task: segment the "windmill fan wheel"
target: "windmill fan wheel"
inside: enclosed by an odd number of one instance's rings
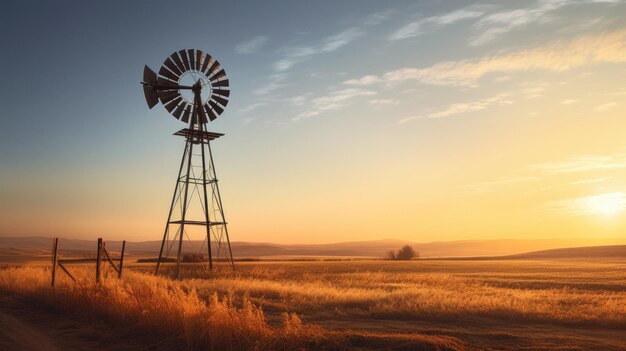
[[[160,68],[158,75],[146,65],[144,69],[143,83],[145,98],[150,109],[160,101],[164,106],[175,118],[187,123],[196,106],[196,114],[203,124],[214,120],[221,114],[228,103],[228,99],[230,95],[229,84],[225,71],[217,60],[200,50],[194,49],[187,49],[172,53],[164,62]]]

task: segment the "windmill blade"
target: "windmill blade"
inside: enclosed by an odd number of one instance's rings
[[[177,91],[162,91],[164,92],[159,92],[158,95],[161,102],[161,103],[165,104],[175,98],[180,96],[180,93]]]
[[[155,90],[154,90],[152,86],[143,84],[144,95],[147,103],[150,109],[152,109],[158,102],[157,94]]]
[[[144,95],[149,108],[152,108],[160,101],[168,112],[183,122],[204,123],[215,120],[222,113],[229,102],[230,93],[229,82],[225,71],[217,60],[207,53],[197,49],[185,49],[174,52],[166,58],[159,70],[158,74],[147,66],[144,67],[143,78],[143,85]],[[199,102],[197,95],[193,101],[189,101],[180,93],[181,89],[192,89],[188,86],[182,87],[180,81],[189,71],[201,72],[205,77],[201,81],[204,88],[210,88],[210,95],[205,103]]]
[[[176,107],[182,100],[182,96],[178,96],[171,101],[164,105],[164,106],[168,112],[172,113],[172,112]]]
[[[219,68],[219,63],[216,59],[216,61],[214,61],[210,68],[206,71],[205,75],[208,79],[211,75],[213,75],[211,74]]]
[[[186,106],[182,117],[181,120],[181,121],[186,123],[189,121],[189,117],[191,108],[191,105],[187,103],[185,103]]]
[[[184,110],[185,104],[186,106],[185,102],[182,102],[176,109],[172,114],[175,118],[180,119],[181,115]]]
[[[160,69],[159,74],[160,75],[165,77],[173,81],[178,81],[179,79],[179,75],[177,75],[169,70],[164,66],[163,65]]]
[[[203,53],[201,50],[196,50],[196,51],[195,70],[199,71],[200,70],[201,62],[202,57]]]
[[[204,104],[203,107],[206,113],[211,121],[215,120],[217,117],[217,116],[214,112],[210,107],[208,103],[206,104]]]
[[[188,49],[187,51],[188,55],[189,65],[190,65],[190,69],[194,70],[195,68],[196,63],[195,62],[195,50],[193,49]]]
[[[214,89],[212,89],[212,94],[219,95],[225,97],[229,97],[230,93],[230,90]]]
[[[164,63],[164,64],[167,68],[178,76],[182,76],[182,72],[172,60],[170,56]]]
[[[211,98],[212,99],[219,103],[221,106],[226,107],[227,103],[228,105],[228,100],[216,95],[212,95]]]
[[[201,72],[205,72],[208,66],[208,65],[212,58],[209,54],[206,54],[204,58],[204,60],[200,70]]]
[[[218,104],[213,101],[209,101],[208,103],[215,112],[219,115],[224,111]]]
[[[185,50],[181,50],[178,52],[181,58],[186,71],[190,70],[189,62],[188,60],[187,53]]]
[[[184,65],[177,52],[174,52],[169,58],[174,62],[179,70],[180,70],[181,74],[186,71]]]
[[[216,81],[218,82],[213,82],[211,83],[212,87],[228,87],[229,85],[229,81],[227,78],[226,80]]]
[[[209,77],[210,81],[214,81],[224,77],[226,76],[225,70],[223,69],[220,70],[220,71],[216,73],[211,77]]]
[[[178,84],[162,77],[159,77],[158,80],[159,89],[164,89],[177,90]]]
[[[143,75],[143,82],[144,82],[151,85],[156,85],[157,81],[157,77],[156,73],[152,70],[146,65],[145,64]]]

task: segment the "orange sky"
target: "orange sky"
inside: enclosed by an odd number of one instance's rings
[[[210,128],[227,134],[216,142],[213,149],[232,241],[310,243],[395,238],[420,242],[441,240],[575,238],[626,238],[626,32],[624,4],[591,4],[572,6],[540,1],[516,12],[515,5],[443,9],[395,8],[376,24],[337,22],[335,29],[299,27],[293,23],[279,33],[294,32],[290,38],[277,39],[276,28],[258,27],[265,39],[219,46],[221,61],[233,75],[233,105]],[[87,150],[76,161],[67,150],[48,151],[55,160],[4,157],[0,182],[0,236],[35,235],[160,241],[183,142],[170,135],[181,126],[161,108],[147,111],[138,84],[142,67],[138,63],[128,85],[137,91],[127,110],[148,127],[133,129],[133,135],[110,133],[105,143],[94,145],[88,140],[59,135],[53,145],[72,142],[75,150]],[[248,59],[256,63],[258,76],[237,77],[237,72],[246,72]],[[158,62],[160,52],[138,55],[138,62]],[[17,149],[18,141],[5,141],[5,150]],[[538,16],[546,21],[522,23],[524,13],[529,22]],[[295,33],[300,30],[315,33],[308,37]],[[451,50],[448,43],[456,43],[457,50]]]

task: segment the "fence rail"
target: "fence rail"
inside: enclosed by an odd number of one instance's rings
[[[95,281],[99,284],[101,280],[102,268],[103,259],[106,259],[111,267],[117,272],[118,279],[121,279],[123,270],[123,266],[126,241],[122,241],[122,246],[120,258],[112,258],[106,249],[106,245],[102,238],[98,238],[96,257],[95,259],[59,259],[58,249],[59,247],[59,238],[53,238],[52,259],[51,282],[52,287],[54,288],[57,269],[57,265],[73,282],[77,282],[75,278],[70,272],[65,265],[96,262],[96,274]]]

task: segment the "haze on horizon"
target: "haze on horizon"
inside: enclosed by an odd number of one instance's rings
[[[379,2],[358,0],[337,2],[191,2],[176,15],[163,3],[113,1],[89,4],[70,0],[72,12],[43,1],[1,2],[0,11],[1,46],[0,69],[3,76],[0,148],[0,236],[62,236],[88,239],[98,237],[136,241],[161,239],[184,140],[171,135],[183,126],[160,106],[148,111],[139,83],[144,63],[156,69],[172,51],[197,47],[219,59],[230,77],[232,96],[225,113],[208,128],[227,134],[212,145],[232,241],[319,243],[394,238],[418,242],[442,240],[567,238],[594,239],[626,237],[626,1],[560,0],[415,3],[411,1]]]

